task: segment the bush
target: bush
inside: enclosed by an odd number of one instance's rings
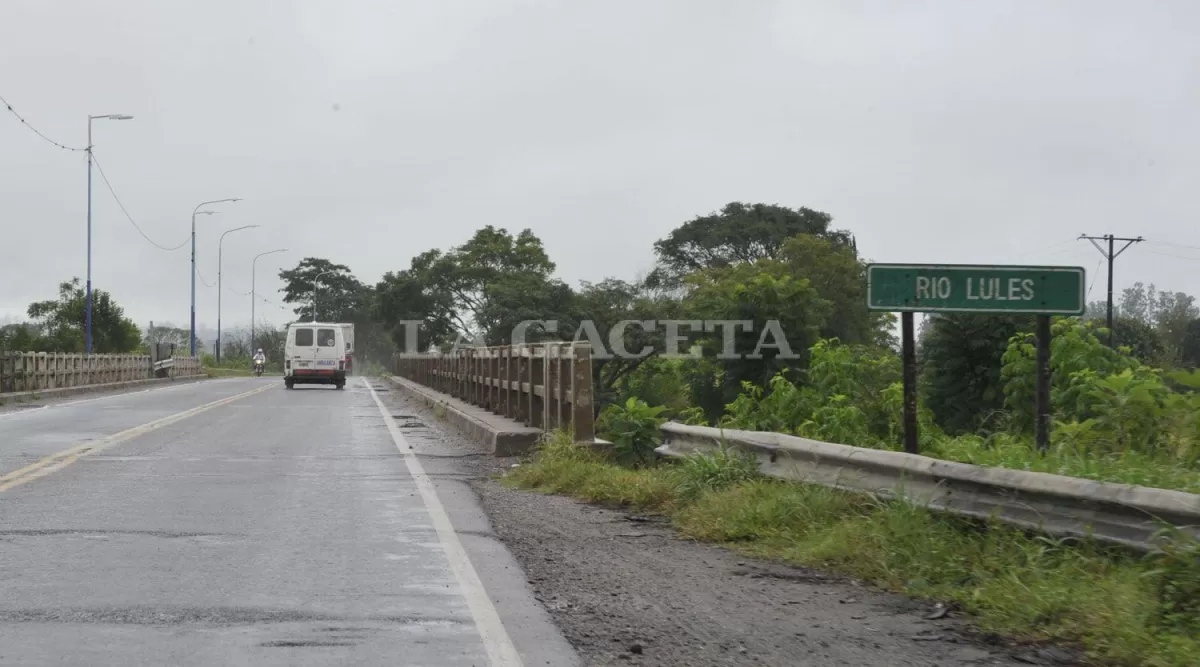
[[[661,441],[660,426],[666,421],[661,415],[665,408],[660,406],[652,407],[638,399],[631,397],[623,404],[614,404],[607,407],[602,411],[597,424],[597,429],[602,438],[609,440],[614,443],[614,451],[621,463],[644,467],[655,460],[655,449]]]

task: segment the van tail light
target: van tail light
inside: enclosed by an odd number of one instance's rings
[[[345,360],[341,360],[340,362],[339,360],[339,370],[345,370],[345,364],[346,364]]]

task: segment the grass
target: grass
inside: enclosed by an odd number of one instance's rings
[[[1076,449],[1066,444],[1057,444],[1043,455],[1027,438],[998,437],[988,441],[976,435],[936,439],[929,450],[921,453],[935,458],[979,465],[1050,473],[1094,480],[1200,493],[1200,469],[1188,465],[1177,458],[1160,453],[1152,454],[1134,450],[1105,454]]]
[[[634,470],[616,465],[597,452],[571,444],[568,437],[547,439],[530,462],[508,472],[503,484],[663,514],[687,537],[723,544],[748,555],[827,569],[858,577],[883,588],[918,597],[957,602],[974,616],[981,629],[1029,641],[1053,640],[1081,646],[1096,663],[1174,667],[1200,665],[1200,546],[1186,543],[1180,551],[1144,558],[1092,543],[1057,540],[996,524],[983,524],[940,515],[901,501],[881,501],[824,487],[783,482],[759,477],[741,456],[728,452]]]
[[[252,372],[248,369],[240,368],[222,368],[204,367],[205,373],[211,378],[236,377],[248,377],[252,376]]]

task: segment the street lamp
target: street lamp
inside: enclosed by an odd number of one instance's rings
[[[88,121],[87,160],[88,164],[87,193],[87,254],[86,299],[86,351],[89,356],[93,350],[93,308],[92,285],[92,164],[92,121],[96,119],[129,120],[134,116],[119,114],[108,114],[106,115],[88,115]]]
[[[250,294],[252,298],[251,325],[251,348],[257,349],[255,343],[255,316],[256,294],[255,289],[256,263],[258,258],[266,255],[283,252],[287,252],[288,248],[282,248],[258,254],[252,259],[252,288]]]
[[[336,270],[332,269],[319,273],[313,280],[313,299],[312,303],[313,317],[313,323],[317,322],[317,307],[316,303],[318,284],[320,278],[325,275],[336,272]]]
[[[195,297],[196,289],[196,233],[195,220],[200,208],[206,205],[219,203],[234,202],[240,201],[240,197],[202,202],[194,209],[191,222],[191,301],[190,324],[190,353],[191,357],[196,357],[196,340],[195,323],[196,301]],[[203,212],[207,214],[212,212]]]
[[[222,275],[223,240],[226,235],[237,231],[259,227],[259,225],[249,225],[227,230],[220,236],[219,242],[218,265],[218,310],[216,360],[219,366],[221,358],[222,341],[221,328]]]

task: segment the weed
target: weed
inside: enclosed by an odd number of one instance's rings
[[[654,450],[661,440],[659,428],[665,420],[661,415],[665,408],[648,406],[644,401],[631,397],[623,404],[614,404],[607,407],[601,412],[597,425],[597,429],[603,438],[613,442],[615,453],[622,462],[640,466],[647,466],[656,460]]]
[[[739,482],[757,478],[759,474],[757,459],[752,455],[732,447],[723,446],[713,452],[694,452],[680,461],[677,468],[679,478],[678,489],[681,498],[688,499],[694,498],[704,491],[715,491],[727,488]]]
[[[1200,648],[1200,546],[1179,540],[1155,557],[1142,559],[1086,541],[1061,540],[1027,533],[1008,526],[949,517],[900,500],[879,500],[826,487],[785,482],[756,476],[744,460],[728,450],[695,456],[673,465],[626,469],[560,435],[551,435],[541,444],[531,461],[509,472],[503,484],[667,514],[685,536],[723,544],[749,555],[838,571],[908,595],[956,602],[973,613],[982,629],[1032,640],[1055,640],[1083,644],[1094,661],[1160,667],[1193,666]]]

